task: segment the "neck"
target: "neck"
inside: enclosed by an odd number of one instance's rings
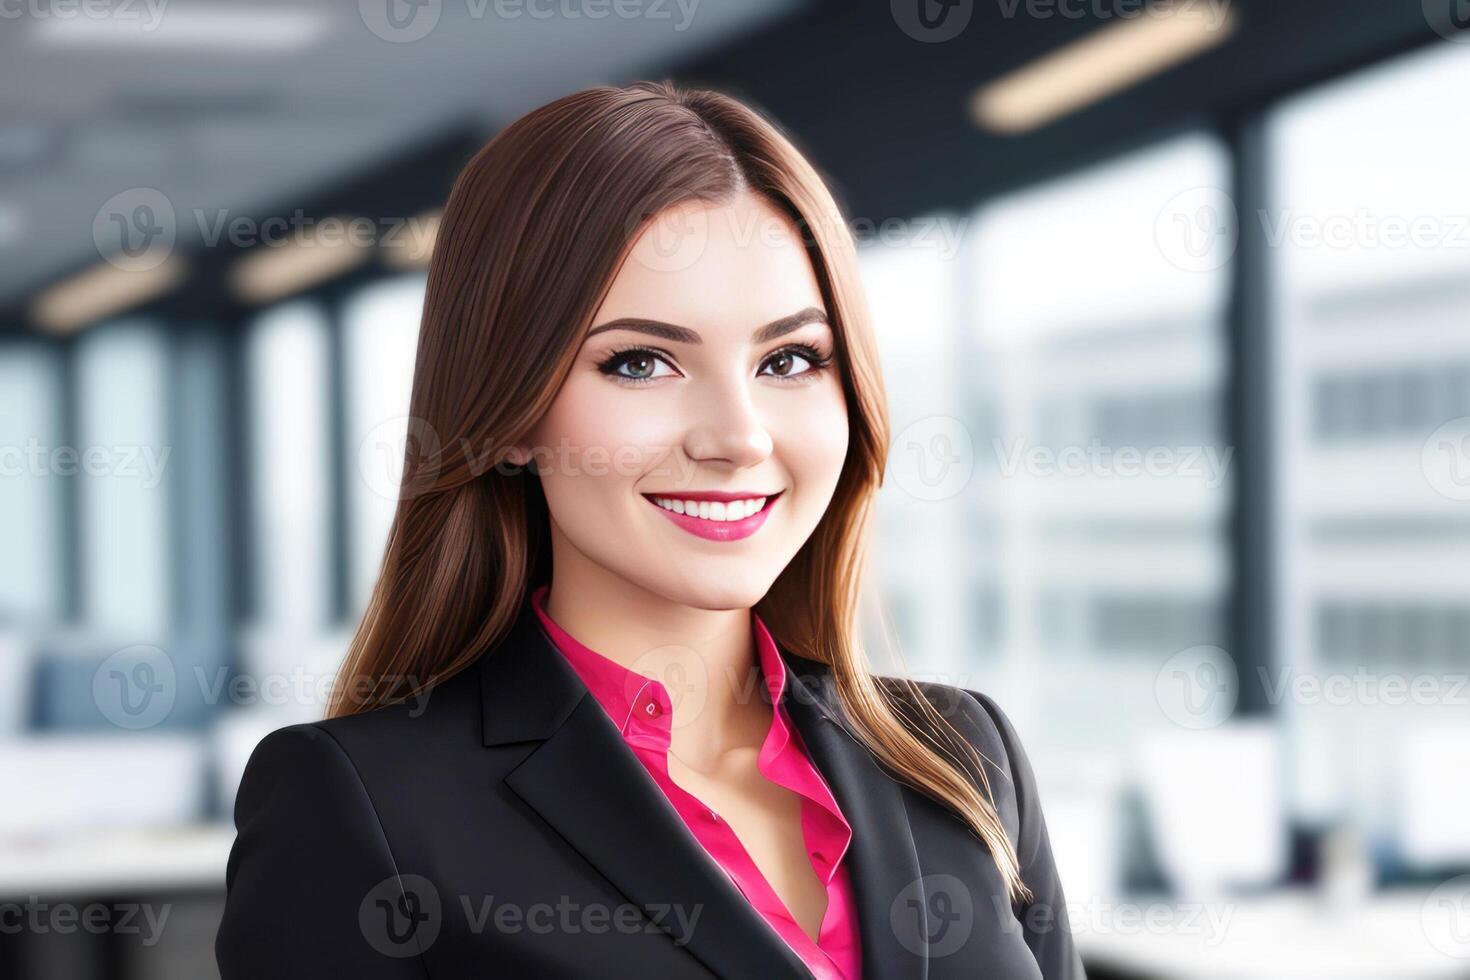
[[[758,747],[770,725],[771,707],[766,696],[754,639],[751,609],[709,610],[673,601],[599,568],[592,574],[584,563],[554,563],[555,570],[545,601],[546,612],[557,624],[584,645],[628,669],[662,682],[668,689],[673,708],[671,753],[692,769],[711,769],[722,755],[734,749]]]

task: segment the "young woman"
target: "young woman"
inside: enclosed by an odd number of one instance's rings
[[[866,669],[855,626],[871,503],[881,481],[888,440],[883,388],[846,225],[817,173],[768,121],[722,94],[642,83],[585,90],[535,110],[500,133],[462,171],[447,203],[432,260],[413,385],[406,470],[380,578],[341,673],[329,719],[272,732],[256,749],[240,786],[217,958],[224,980],[294,977],[574,977],[1081,978],[1032,772],[1011,725],[990,699],[973,691],[878,676]]]

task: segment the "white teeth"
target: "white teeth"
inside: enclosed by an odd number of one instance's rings
[[[696,516],[702,519],[725,522],[738,521],[762,509],[767,501],[767,497],[753,498],[727,502],[683,500],[672,498],[654,497],[655,502],[660,506],[675,513]]]

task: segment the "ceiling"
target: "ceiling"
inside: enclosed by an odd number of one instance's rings
[[[731,42],[678,65],[679,75],[735,91],[776,115],[833,181],[853,217],[913,216],[937,208],[961,207],[1150,140],[1171,130],[1200,126],[1223,128],[1292,92],[1417,46],[1452,43],[1435,30],[1455,0],[1218,0],[1231,8],[1236,28],[1226,44],[1026,136],[989,135],[972,124],[965,110],[975,88],[1100,27],[1109,11],[1136,11],[1141,0],[950,0],[967,24],[953,39],[927,44],[896,28],[900,8],[941,0],[823,0],[773,29]],[[1454,35],[1455,45],[1470,58],[1470,30]],[[1158,0],[1187,10],[1208,0]]]
[[[109,197],[140,187],[161,190],[182,217],[204,208],[213,219],[271,207],[292,208],[321,188],[469,121],[488,131],[536,105],[584,85],[632,77],[774,22],[791,11],[793,0],[743,0],[739,4],[706,2],[666,0],[639,18],[535,16],[531,12],[559,8],[548,0],[418,0],[372,0],[303,4],[207,0],[120,0],[113,25],[80,16],[78,0],[25,0],[0,22],[0,307],[20,300],[48,281],[98,259],[92,236],[93,220]],[[180,240],[198,232],[198,221],[178,218]],[[391,2],[404,17],[399,31],[383,15]],[[161,4],[162,16],[154,19],[148,3]]]
[[[964,107],[976,86],[1096,28],[1123,0],[954,0],[969,19],[956,38],[929,44],[900,28],[905,0],[642,0],[637,18],[575,13],[617,7],[597,0],[361,0],[271,6],[239,0],[118,0],[145,23],[152,3],[167,6],[145,43],[103,43],[112,24],[70,24],[40,14],[52,0],[25,0],[23,17],[0,21],[0,308],[21,304],[41,285],[98,260],[92,223],[109,197],[138,188],[161,190],[179,215],[277,213],[318,204],[337,187],[469,126],[481,137],[529,108],[587,84],[664,75],[723,88],[772,113],[829,178],[851,217],[875,220],[963,206],[1183,127],[1226,127],[1288,93],[1418,45],[1443,42],[1424,12],[1440,0],[1230,0],[1238,28],[1225,46],[1023,137],[986,134],[970,123]],[[201,237],[197,222],[179,218],[179,238]],[[383,18],[390,8],[406,18],[400,28]]]

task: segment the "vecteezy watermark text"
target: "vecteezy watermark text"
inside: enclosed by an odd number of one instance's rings
[[[159,941],[171,910],[171,905],[127,902],[115,903],[96,902],[80,905],[68,902],[47,902],[34,895],[24,902],[0,902],[0,935],[35,935],[52,934],[69,935],[80,931],[95,935],[139,935],[142,946],[151,947]]]
[[[1068,445],[1057,447],[1029,444],[1024,437],[1007,441],[996,437],[992,444],[1002,477],[1013,477],[1021,473],[1040,478],[1093,476],[1106,478],[1163,477],[1186,477],[1199,479],[1210,489],[1218,488],[1227,477],[1234,447],[1157,445],[1145,447],[1127,445],[1109,446],[1095,438],[1086,445]]]

